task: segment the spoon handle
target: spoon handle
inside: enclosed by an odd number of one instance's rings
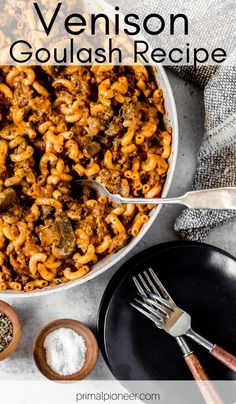
[[[119,195],[113,195],[115,202],[119,203],[148,204],[179,204],[184,205],[190,208],[197,209],[225,209],[236,210],[236,187],[226,187],[224,188],[218,188],[206,190],[196,191],[189,192],[184,195],[180,197],[172,198],[126,198]]]

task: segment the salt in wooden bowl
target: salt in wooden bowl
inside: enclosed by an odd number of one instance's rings
[[[85,378],[91,373],[95,366],[97,361],[99,351],[97,341],[92,331],[86,326],[80,322],[76,320],[68,319],[60,319],[52,322],[46,325],[40,332],[36,338],[34,344],[33,348],[33,352],[35,363],[38,368],[43,375],[47,378],[51,380],[58,381],[77,381],[81,380]],[[71,329],[80,335],[84,340],[87,348],[85,358],[85,362],[81,370],[78,372],[68,376],[63,376],[53,371],[47,362],[46,355],[46,351],[44,347],[44,341],[46,336],[58,328],[67,328]]]

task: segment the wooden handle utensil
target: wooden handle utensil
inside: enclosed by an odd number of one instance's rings
[[[221,398],[210,381],[204,369],[200,363],[198,359],[194,353],[190,353],[190,354],[184,357],[188,367],[191,372],[193,377],[196,381],[203,397],[206,403],[207,404],[224,404],[223,400]]]

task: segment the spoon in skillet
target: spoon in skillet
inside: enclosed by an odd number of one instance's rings
[[[110,202],[121,204],[178,204],[183,205],[189,208],[198,209],[205,209],[228,210],[236,210],[236,187],[228,187],[188,192],[182,196],[173,198],[139,198],[135,197],[129,198],[124,197],[118,194],[113,194],[108,191],[106,187],[94,180],[77,180],[72,183],[77,187],[86,186],[91,188],[95,190],[100,195],[106,196]]]

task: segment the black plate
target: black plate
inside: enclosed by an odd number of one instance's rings
[[[220,345],[236,355],[236,262],[235,258],[222,250],[206,244],[194,243],[175,242],[158,245],[141,252],[125,263],[114,276],[108,285],[103,297],[99,312],[98,329],[101,349],[104,357],[114,376],[120,380],[192,380],[191,376],[175,340],[163,331],[156,328],[152,322],[137,312],[128,303],[137,292],[131,277],[151,266],[156,272],[178,305],[183,308],[191,314],[193,328],[212,342]],[[193,341],[189,340],[190,345],[197,354],[209,376],[213,380],[232,380],[236,378],[234,373],[221,364]]]

